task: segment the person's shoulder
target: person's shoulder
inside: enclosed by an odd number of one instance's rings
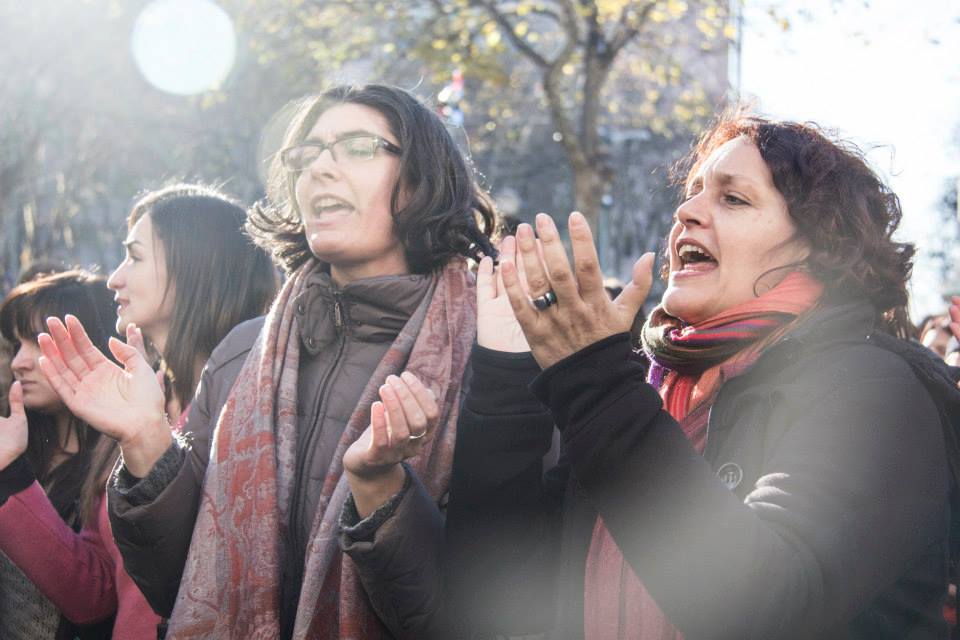
[[[878,380],[883,379],[915,379],[917,376],[910,364],[900,353],[890,350],[870,339],[865,339],[861,341],[843,342],[821,351],[811,357],[809,364],[818,369],[832,371],[837,369],[854,373],[861,377]]]
[[[207,366],[208,370],[213,372],[240,359],[245,359],[258,337],[265,324],[265,316],[259,316],[240,323],[231,330],[215,348],[210,357]]]

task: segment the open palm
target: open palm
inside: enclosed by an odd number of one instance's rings
[[[28,427],[23,402],[23,394],[20,382],[14,382],[9,393],[10,411],[10,417],[0,418],[0,470],[6,469],[10,464],[26,451],[28,442]]]
[[[55,317],[48,320],[49,335],[41,334],[38,339],[43,356],[40,361],[41,368],[51,385],[72,413],[98,430],[123,444],[137,439],[142,429],[155,423],[164,413],[164,393],[152,369],[138,350],[114,338],[110,339],[109,348],[124,368],[119,367],[92,344],[81,324],[75,317],[67,315],[65,324]]]
[[[480,346],[497,351],[519,353],[529,352],[530,348],[520,325],[516,319],[515,314],[503,285],[500,270],[495,268],[491,258],[485,256],[479,266],[477,276],[477,300],[478,312],[477,341]],[[514,259],[516,251],[516,240],[512,237],[505,237],[501,243],[500,250],[502,258]]]

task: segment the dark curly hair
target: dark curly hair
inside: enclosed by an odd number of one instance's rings
[[[458,255],[478,259],[484,255],[497,256],[490,239],[495,227],[495,211],[491,201],[476,183],[473,172],[438,116],[407,91],[386,85],[371,84],[362,86],[338,86],[304,100],[285,134],[284,148],[295,145],[304,140],[320,115],[336,104],[351,103],[373,108],[384,116],[400,147],[400,179],[393,189],[390,205],[398,238],[403,246],[408,266],[413,273],[428,273],[439,268]],[[297,175],[283,170],[278,154],[271,162],[267,201],[253,206],[246,227],[258,244],[267,249],[289,274],[312,256],[294,194]]]
[[[713,151],[728,141],[743,136],[755,144],[772,174],[774,184],[785,200],[799,237],[811,247],[803,266],[825,286],[824,305],[852,298],[868,299],[877,310],[881,327],[892,334],[907,338],[910,331],[907,285],[912,272],[913,244],[894,241],[893,236],[903,216],[899,199],[868,165],[861,150],[853,144],[839,139],[814,124],[771,120],[751,114],[743,108],[735,108],[721,115],[715,125],[703,135],[689,156],[679,166],[684,184],[694,179],[701,165]]]

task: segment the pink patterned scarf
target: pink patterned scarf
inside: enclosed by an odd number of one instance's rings
[[[313,260],[299,269],[285,284],[266,319],[265,325],[242,369],[217,422],[199,510],[184,573],[167,637],[173,640],[199,638],[272,640],[280,637],[279,592],[281,529],[287,525],[294,479],[299,335],[293,301],[321,264]],[[368,426],[370,406],[387,376],[407,370],[418,376],[441,400],[442,416],[435,438],[419,456],[409,461],[433,498],[438,500],[448,487],[463,374],[476,333],[476,311],[473,279],[462,261],[450,264],[435,276],[430,290],[376,368],[343,432],[325,481],[312,529],[293,637],[299,640],[332,638],[364,640],[388,636],[367,601],[353,565],[338,549],[337,520],[349,490],[342,468],[343,454]]]

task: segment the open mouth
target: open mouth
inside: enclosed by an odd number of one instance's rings
[[[677,251],[681,267],[679,271],[689,271],[700,272],[710,270],[718,266],[718,261],[713,255],[702,246],[691,241],[683,240],[678,242]]]
[[[336,213],[347,213],[353,211],[353,207],[350,203],[338,198],[330,196],[322,196],[315,199],[312,204],[312,209],[315,215],[322,215]]]

